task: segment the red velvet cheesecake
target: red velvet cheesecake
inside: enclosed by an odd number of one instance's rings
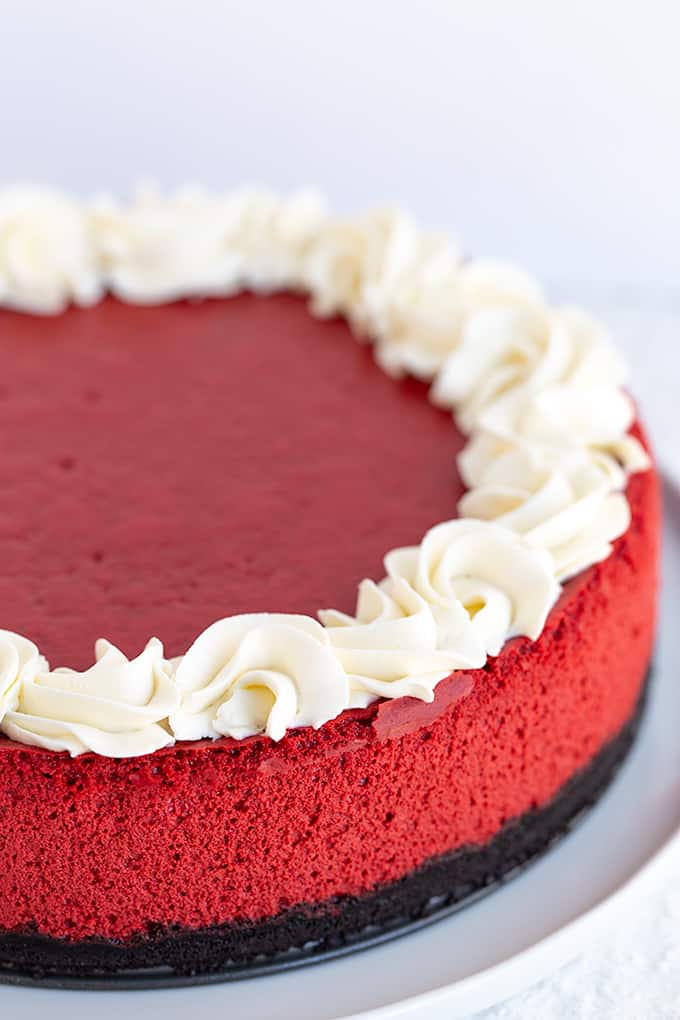
[[[46,317],[0,310],[3,383],[0,391],[3,575],[0,585],[0,622],[10,635],[26,635],[50,664],[86,671],[96,638],[113,641],[126,668],[153,634],[163,641],[162,682],[180,687],[174,710],[154,721],[162,746],[125,753],[86,744],[95,722],[69,719],[71,743],[58,744],[56,711],[35,699],[61,675],[40,662],[30,683],[21,671],[7,688],[0,762],[0,973],[79,979],[138,973],[191,975],[321,953],[447,910],[488,890],[549,847],[605,789],[632,743],[641,710],[654,635],[659,535],[658,483],[654,468],[628,470],[617,498],[631,509],[621,534],[604,537],[594,504],[586,503],[579,528],[597,532],[585,547],[610,542],[585,565],[558,569],[540,633],[532,637],[508,625],[501,647],[462,667],[427,674],[433,693],[393,696],[354,674],[338,631],[357,624],[351,615],[359,578],[381,578],[387,550],[415,548],[435,522],[451,520],[470,481],[454,466],[472,428],[429,402],[427,382],[388,376],[342,318],[318,319],[301,296],[248,294],[137,307],[113,297]],[[253,731],[250,700],[235,708],[224,728],[191,740],[176,719],[197,694],[175,662],[213,621],[249,613],[314,615],[328,604],[341,610],[326,626],[350,699],[324,719]],[[483,505],[517,509],[517,485],[480,483]],[[536,568],[574,556],[571,536],[536,552]],[[588,448],[623,470],[625,438],[617,445],[597,438]],[[488,535],[516,535],[498,512]],[[516,540],[530,557],[533,523]],[[461,604],[473,623],[480,607],[461,595]],[[250,697],[255,681],[229,683]],[[646,446],[639,423],[628,434]],[[503,448],[511,441],[500,430],[493,437]],[[73,681],[71,702],[86,689]]]

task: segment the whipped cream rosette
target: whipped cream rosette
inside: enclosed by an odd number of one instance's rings
[[[0,190],[0,304],[26,312],[49,314],[60,312],[70,303],[85,306],[95,303],[104,292],[97,252],[83,205],[58,192],[25,186]]]
[[[64,750],[75,756],[89,750],[110,757],[133,757],[150,753],[173,742],[172,736],[164,724],[179,701],[177,690],[165,668],[162,644],[153,637],[138,658],[130,660],[108,641],[101,640],[96,643],[96,663],[82,673],[64,667],[50,671],[44,661],[36,668],[31,653],[31,669],[25,669],[13,689],[12,707],[5,714],[0,727],[12,739],[57,751]]]
[[[279,741],[289,728],[308,725],[318,727],[341,712],[349,703],[349,688],[346,675],[332,651],[327,633],[320,624],[308,617],[282,614],[247,614],[218,621],[200,635],[179,663],[174,677],[182,700],[170,718],[171,729],[180,740],[226,735],[238,738],[263,733]]]

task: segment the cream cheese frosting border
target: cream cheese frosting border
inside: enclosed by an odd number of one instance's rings
[[[308,294],[313,315],[347,317],[358,338],[374,343],[376,361],[391,375],[410,374],[431,382],[431,401],[451,410],[468,439],[458,464],[466,489],[457,519],[434,525],[419,545],[387,552],[384,579],[361,581],[355,615],[321,609],[318,619],[285,614],[246,614],[218,621],[205,630],[183,656],[168,662],[156,637],[131,661],[107,641],[97,641],[95,665],[84,672],[51,668],[30,639],[0,630],[0,729],[13,740],[75,755],[88,752],[119,758],[148,754],[175,741],[263,734],[279,741],[291,727],[322,725],[346,709],[368,705],[376,699],[409,696],[431,701],[437,684],[454,670],[479,668],[514,635],[537,639],[566,579],[606,558],[631,521],[625,490],[628,475],[649,468],[649,457],[630,431],[636,412],[625,391],[626,365],[601,325],[576,309],[551,307],[532,277],[508,264],[486,260],[465,261],[449,237],[424,231],[399,209],[382,209],[356,218],[334,218],[317,195],[304,192],[285,198],[254,189],[217,195],[188,189],[167,197],[146,188],[127,206],[105,197],[83,202],[44,188],[19,187],[0,190],[0,306],[32,314],[58,314],[70,304],[92,306],[108,292],[131,304],[155,304],[185,298],[226,297],[247,289],[259,293],[287,290]]]

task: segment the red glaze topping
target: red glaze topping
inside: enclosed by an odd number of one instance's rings
[[[312,615],[328,605],[353,610],[357,585],[363,576],[383,576],[382,557],[389,548],[418,541],[434,522],[452,517],[461,491],[453,463],[463,441],[447,414],[428,405],[425,386],[414,381],[393,382],[374,364],[369,348],[356,342],[344,321],[319,322],[309,315],[302,299],[286,296],[263,299],[245,295],[226,301],[135,309],[110,299],[92,310],[72,310],[52,320],[0,312],[3,383],[0,392],[0,476],[2,480],[0,624],[32,638],[52,664],[83,668],[93,663],[93,641],[104,636],[134,656],[152,635],[162,638],[170,655],[182,653],[201,630],[224,615],[253,611],[303,612]]]

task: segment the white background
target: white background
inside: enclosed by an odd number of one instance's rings
[[[513,257],[544,277],[578,288],[592,283],[665,297],[680,287],[680,6],[672,0],[516,0],[505,2],[435,0],[245,0],[114,0],[0,0],[0,180],[40,178],[87,193],[107,185],[123,193],[142,174],[166,184],[201,182],[216,187],[254,181],[285,188],[310,183],[326,190],[340,208],[352,209],[392,197],[409,205],[424,221],[456,228],[471,251]]]

